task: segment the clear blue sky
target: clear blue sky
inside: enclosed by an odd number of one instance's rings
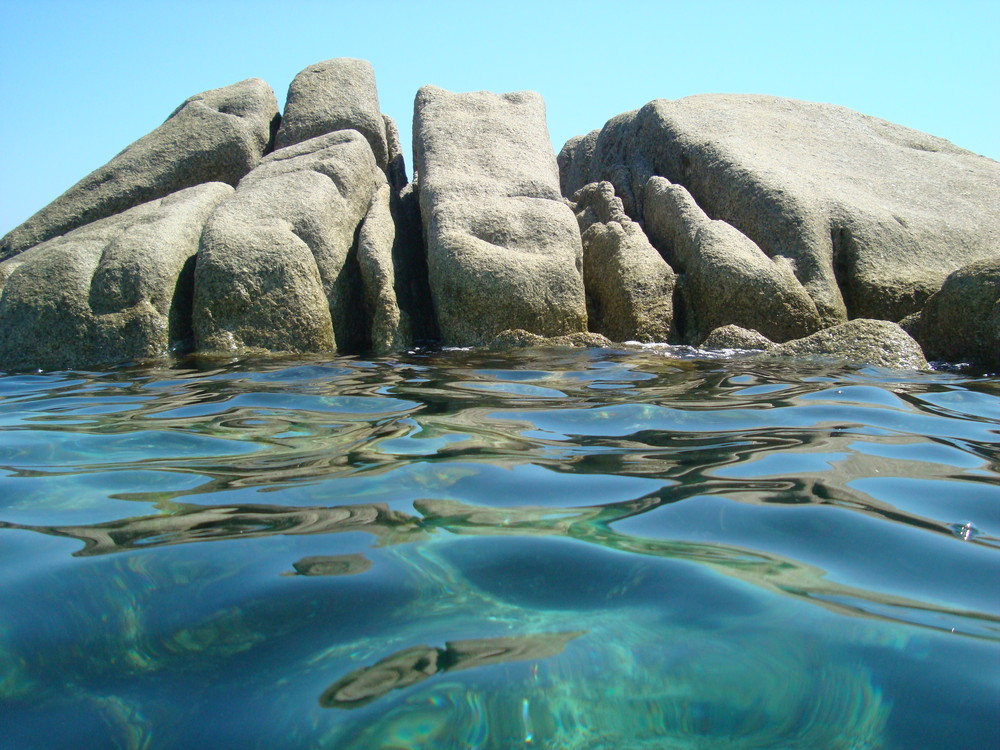
[[[546,98],[550,131],[556,150],[571,136],[600,127],[609,117],[657,98],[676,98],[699,93],[763,93],[839,104],[937,135],[992,158],[1000,160],[1000,0],[933,2],[690,1],[632,2],[464,1],[295,2],[291,0],[132,0],[128,2],[93,0],[0,0],[0,234],[5,233],[136,139],[156,127],[187,96],[249,77],[263,77],[274,89],[281,105],[294,74],[311,63],[341,55],[368,59],[375,67],[382,109],[397,120],[408,155],[413,98],[420,85],[433,84],[452,90],[537,90]]]

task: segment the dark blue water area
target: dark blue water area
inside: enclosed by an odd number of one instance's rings
[[[576,350],[490,354],[463,351],[419,352],[388,359],[191,360],[168,366],[0,376],[0,748],[148,748],[224,747],[649,749],[656,748],[985,748],[1000,744],[1000,379],[953,372],[908,372],[847,367],[833,363],[715,359],[667,349],[656,351]]]

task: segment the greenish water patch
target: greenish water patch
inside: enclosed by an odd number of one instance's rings
[[[229,362],[0,377],[0,685],[5,743],[20,748],[296,747],[377,748],[896,748],[1000,745],[1000,592],[1000,381],[951,373],[916,374],[828,365],[702,360],[681,354],[575,350],[504,355],[457,351],[368,360],[352,358]]]

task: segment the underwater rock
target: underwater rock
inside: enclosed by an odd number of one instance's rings
[[[126,148],[109,162],[83,179],[0,240],[0,260],[10,257],[38,243],[86,224],[191,186],[217,181],[235,186],[242,176],[255,167],[270,144],[278,118],[277,103],[272,89],[261,79],[248,79],[238,83],[192,96],[179,106],[162,125]]]
[[[546,337],[587,330],[581,240],[575,216],[560,196],[557,168],[545,121],[544,102],[536,92],[497,94],[486,92],[455,94],[433,86],[423,86],[416,96],[414,116],[414,151],[433,302],[444,343],[451,345],[483,345],[503,330],[520,328]]]
[[[320,705],[327,708],[356,708],[366,705],[393,690],[409,687],[441,672],[487,666],[516,661],[543,659],[561,653],[568,642],[582,635],[584,631],[448,641],[443,649],[424,646],[411,647],[391,655],[371,666],[362,668],[350,673],[329,687],[320,698]]]
[[[301,559],[293,564],[294,572],[287,575],[316,576],[339,576],[360,574],[371,568],[372,562],[360,554],[346,554],[344,555],[322,556],[312,556]]]

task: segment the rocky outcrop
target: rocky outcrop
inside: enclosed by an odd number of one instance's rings
[[[502,331],[489,342],[487,348],[492,351],[508,351],[517,349],[542,347],[547,348],[605,348],[613,346],[613,342],[601,334],[592,332],[577,332],[549,338],[520,329]]]
[[[355,130],[337,131],[274,152],[241,181],[235,193],[218,207],[204,228],[195,276],[194,327],[198,349],[219,352],[269,351],[299,352],[363,349],[368,336],[354,237],[371,204],[374,193],[385,182],[366,139]]]
[[[646,227],[652,242],[676,269],[684,274],[685,335],[688,340],[697,341],[714,329],[729,324],[754,329],[774,341],[783,341],[807,335],[823,327],[815,305],[795,276],[792,264],[783,257],[770,258],[752,241],[726,222],[710,219],[683,187],[672,184],[664,178],[653,176],[645,186]]]
[[[699,345],[705,349],[768,350],[774,347],[774,343],[757,331],[743,328],[736,325],[731,324],[714,329]]]
[[[574,195],[575,209],[582,235],[584,281],[586,292],[589,329],[617,341],[664,342],[674,338],[672,328],[675,275],[670,267],[650,244],[640,227],[626,216],[610,182],[589,184]]]
[[[609,121],[602,130],[570,141],[559,155],[564,193],[567,197],[588,182],[611,180],[629,215],[649,227],[646,184],[655,174],[684,187],[710,219],[725,221],[755,243],[765,255],[792,268],[815,303],[824,326],[843,321],[848,316],[898,320],[919,309],[950,272],[973,261],[995,256],[1000,245],[1000,165],[937,138],[839,107],[764,96],[736,95],[702,95],[674,101],[658,100]]]
[[[249,79],[239,83],[193,96],[180,105],[161,126],[132,144],[106,164],[90,174],[0,240],[0,260],[10,257],[34,245],[87,224],[188,187],[213,181],[234,185],[258,163],[271,141],[278,117],[277,104],[271,88],[260,79]]]
[[[897,324],[885,320],[855,319],[843,324],[822,330],[807,337],[777,345],[769,349],[768,355],[793,357],[814,356],[840,360],[862,365],[919,370],[929,367],[919,344]]]
[[[920,342],[929,359],[956,362],[966,360],[990,368],[1000,368],[1000,257],[970,264],[950,274],[940,290],[930,298],[920,314],[902,324]]]
[[[560,197],[557,167],[548,136],[542,98],[531,92],[498,95],[486,92],[456,94],[427,85],[417,93],[414,117],[415,168],[418,176],[421,212],[426,240],[430,287],[443,341],[457,345],[484,344],[505,329],[521,328],[546,337],[586,330],[581,238],[574,215]]]
[[[189,188],[87,225],[36,246],[0,264],[0,368],[71,368],[159,357],[176,350],[191,349],[190,312],[194,262],[203,225],[215,206],[234,191],[229,185],[214,182]]]
[[[761,96],[705,96],[658,101],[611,119],[603,129],[569,140],[556,161],[549,142],[542,98],[533,92],[455,94],[428,85],[417,93],[414,115],[415,182],[408,183],[397,127],[379,108],[374,72],[366,61],[339,58],[308,67],[293,80],[280,130],[274,94],[255,78],[191,97],[159,126],[0,240],[0,369],[78,367],[154,357],[195,347],[202,352],[393,352],[427,340],[504,349],[526,346],[609,346],[611,341],[680,342],[714,348],[766,348],[786,356],[821,355],[886,366],[920,367],[926,364],[913,339],[891,321],[900,320],[933,358],[1000,368],[1000,165],[923,134],[837,107]]]
[[[376,162],[381,169],[386,169],[390,160],[387,139],[387,124],[380,110],[374,70],[369,62],[350,58],[337,58],[311,65],[298,74],[289,87],[285,108],[275,142],[275,149],[281,149],[335,131],[352,129],[362,134],[371,146]]]

